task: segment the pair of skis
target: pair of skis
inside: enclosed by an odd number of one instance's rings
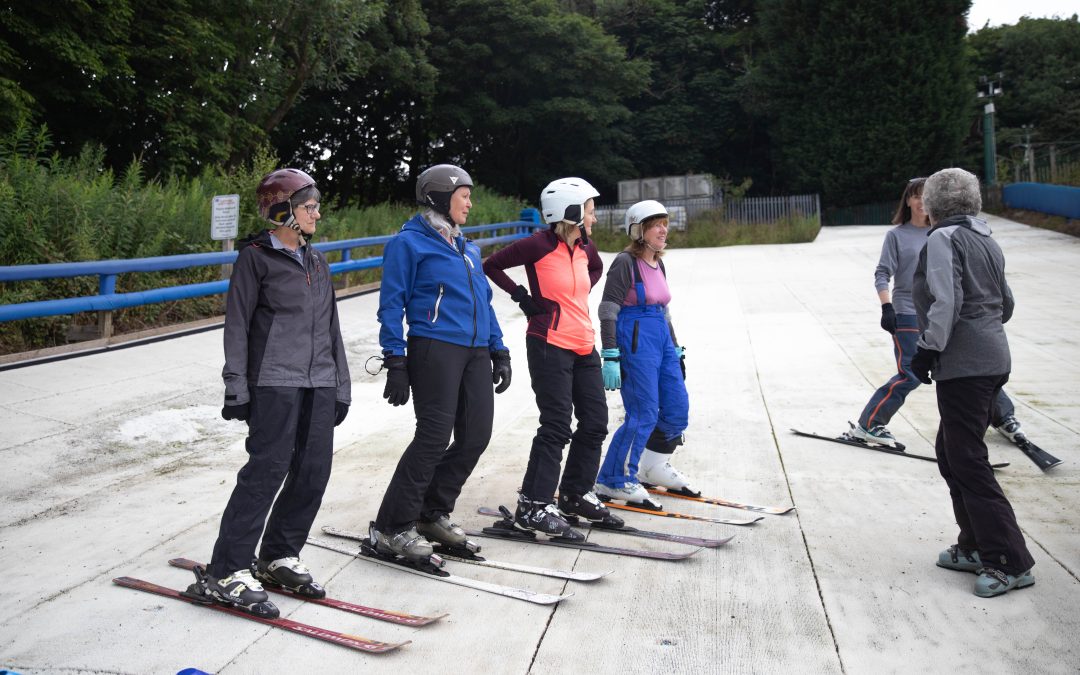
[[[407,641],[391,643],[374,640],[360,636],[334,631],[284,618],[271,619],[257,616],[251,613],[221,604],[207,602],[177,590],[140,579],[124,576],[113,579],[114,583],[120,586],[137,590],[203,607],[349,648],[366,653],[375,654],[391,652],[411,642]],[[447,614],[435,616],[420,616],[370,607],[332,598],[312,599],[295,594],[283,588],[265,584],[266,590],[290,596],[302,600],[331,607],[351,613],[405,626],[422,627],[444,618]],[[191,571],[202,564],[184,558],[176,558],[169,561],[170,565]]]
[[[919,455],[907,452],[904,445],[897,442],[894,446],[879,445],[855,438],[846,432],[837,437],[832,437],[791,429],[796,435],[830,441],[899,456],[937,463],[936,457]],[[1021,434],[1017,434],[1016,440],[1009,439],[1030,459],[1042,470],[1046,471],[1063,462],[1037,446]],[[1009,461],[991,464],[992,469],[999,469],[1009,466]]]

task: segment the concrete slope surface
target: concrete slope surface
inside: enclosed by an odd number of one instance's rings
[[[972,595],[973,575],[936,568],[936,557],[957,535],[945,486],[934,465],[792,435],[789,428],[838,435],[893,369],[890,338],[881,329],[872,276],[886,227],[826,228],[812,244],[669,251],[667,259],[677,334],[686,346],[691,425],[674,461],[707,495],[762,505],[795,505],[797,511],[743,528],[622,513],[635,527],[709,537],[736,536],[729,544],[674,563],[484,540],[484,553],[494,559],[541,566],[615,573],[591,585],[449,562],[454,573],[543,593],[575,595],[556,606],[539,606],[420,578],[310,546],[301,555],[333,597],[369,606],[447,618],[420,629],[392,624],[278,596],[275,600],[289,619],[386,642],[412,642],[391,654],[372,656],[111,584],[113,577],[131,576],[182,589],[191,575],[166,563],[173,556],[207,560],[235,475],[245,460],[243,424],[221,420],[221,330],[0,372],[0,465],[5,470],[0,489],[0,667],[24,673],[174,673],[188,666],[215,673],[473,672],[500,673],[856,673],[915,672],[1074,673],[1080,670],[1080,394],[1080,318],[1073,296],[1080,280],[1080,240],[991,217],[1018,306],[1007,328],[1015,366],[1008,389],[1029,437],[1065,462],[1045,474],[994,431],[986,436],[992,461],[1012,463],[998,474],[1036,561],[1034,587],[985,601]],[[414,425],[411,406],[392,408],[381,397],[384,377],[365,374],[364,362],[377,352],[376,294],[345,299],[339,305],[354,382],[354,408],[336,435],[334,473],[315,527],[367,528]],[[476,507],[513,503],[538,422],[524,355],[524,316],[498,289],[496,307],[513,356],[514,384],[497,398],[493,438],[459,500],[455,521],[473,527],[489,524]],[[932,385],[915,390],[889,427],[914,453],[932,455],[938,414]],[[679,544],[591,531],[591,542],[677,551]],[[668,498],[668,511],[739,519],[748,513]],[[623,418],[619,393],[608,393],[611,433]]]

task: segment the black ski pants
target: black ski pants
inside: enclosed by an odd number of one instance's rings
[[[526,471],[520,492],[530,500],[552,502],[557,484],[561,493],[579,495],[593,490],[607,433],[608,415],[600,359],[595,349],[585,356],[553,345],[540,338],[527,336],[526,340],[528,363],[532,386],[540,413],[540,425],[534,438]],[[563,448],[570,443],[561,482],[559,477]],[[571,433],[571,416],[576,416],[577,428]]]
[[[259,558],[269,560],[299,556],[319,509],[331,471],[336,392],[334,388],[253,387],[251,391],[248,438],[245,442],[249,460],[238,473],[236,484],[223,515],[209,568],[210,575],[220,578],[250,566],[261,534],[262,542]]]
[[[375,522],[376,529],[384,533],[395,533],[407,529],[419,519],[431,521],[452,513],[461,490],[487,446],[492,432],[494,399],[491,356],[487,347],[470,348],[428,338],[409,337],[408,341],[407,364],[416,418],[415,436],[401,457],[385,494]]]
[[[957,543],[963,550],[977,550],[983,564],[1017,576],[1033,567],[1034,560],[1029,552],[1010,503],[997,482],[989,462],[984,435],[990,424],[994,400],[998,392],[1008,379],[1006,375],[967,377],[936,382],[937,401],[941,419],[936,441],[936,453],[940,472],[948,486],[956,520],[960,530]]]

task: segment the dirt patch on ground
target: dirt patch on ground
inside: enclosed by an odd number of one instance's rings
[[[1051,215],[1039,212],[1004,208],[991,211],[996,215],[1018,222],[1032,226],[1059,232],[1080,238],[1080,220]]]

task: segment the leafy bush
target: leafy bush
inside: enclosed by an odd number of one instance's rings
[[[51,154],[47,130],[20,125],[10,136],[0,139],[0,208],[8,217],[7,226],[0,231],[0,265],[20,265],[162,256],[222,250],[221,243],[210,239],[211,200],[217,194],[240,194],[240,237],[265,227],[257,215],[255,189],[261,177],[277,166],[277,160],[265,149],[244,166],[231,172],[208,166],[195,179],[145,178],[140,161],[134,159],[120,176],[105,167],[103,149],[89,145],[75,158],[67,159]],[[415,205],[385,204],[332,210],[328,204],[316,238],[333,240],[394,233],[416,210]],[[96,314],[81,314],[0,323],[0,352],[9,353],[64,344],[72,326],[96,323]],[[124,309],[113,313],[114,331],[121,333],[221,314],[223,297],[214,296]],[[5,284],[0,291],[0,303],[7,304],[98,294],[98,280],[92,276]],[[220,267],[212,266],[151,273],[125,274],[117,278],[116,291],[120,293],[211,281],[220,278]],[[518,220],[521,203],[477,187],[469,225]],[[350,284],[378,279],[378,270],[351,275]],[[381,248],[353,251],[353,259],[381,254]]]

